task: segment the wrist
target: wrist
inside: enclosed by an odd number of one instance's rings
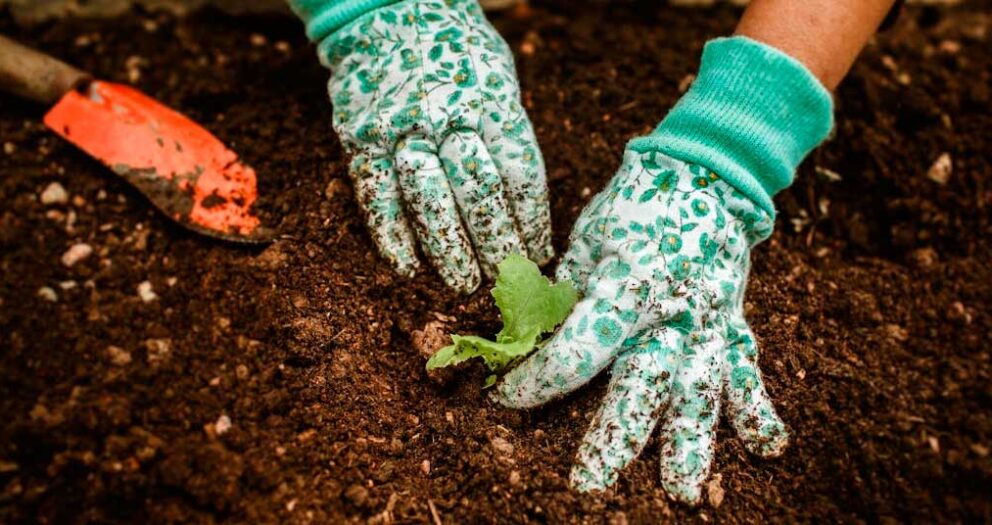
[[[711,40],[705,47],[698,77],[689,90],[650,136],[633,140],[631,148],[642,151],[654,150],[684,161],[702,165],[714,172],[773,216],[775,212],[771,197],[791,184],[797,167],[806,155],[825,139],[833,125],[831,96],[819,81],[798,61],[771,46],[741,36]]]
[[[307,36],[311,42],[318,43],[335,32],[361,16],[384,6],[396,3],[401,0],[287,0],[294,13],[304,22]]]

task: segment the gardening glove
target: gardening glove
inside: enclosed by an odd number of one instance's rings
[[[319,58],[332,72],[328,90],[334,106],[333,124],[351,160],[349,171],[359,203],[365,213],[369,230],[381,254],[403,275],[412,276],[419,265],[415,250],[416,241],[448,286],[466,294],[478,288],[481,272],[494,277],[497,263],[512,253],[521,253],[541,264],[553,257],[545,169],[531,123],[523,108],[511,50],[484,16],[476,0],[291,0],[291,5],[306,23],[308,36],[318,44]]]
[[[712,461],[716,423],[721,406],[749,451],[767,458],[781,453],[787,442],[787,432],[768,397],[758,369],[756,339],[744,318],[743,303],[751,248],[770,235],[775,221],[771,195],[791,184],[796,165],[828,134],[832,124],[832,101],[828,92],[800,63],[775,49],[743,37],[716,39],[705,46],[700,72],[692,88],[651,135],[630,141],[619,170],[606,189],[593,198],[575,224],[569,248],[558,268],[558,279],[570,281],[585,295],[550,342],[505,376],[494,394],[499,403],[515,408],[531,408],[574,391],[609,366],[612,373],[608,391],[578,451],[570,479],[573,486],[582,491],[604,489],[616,481],[619,471],[641,451],[658,421],[662,421],[661,480],[666,491],[678,501],[697,503]]]

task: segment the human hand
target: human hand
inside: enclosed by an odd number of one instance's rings
[[[558,269],[558,279],[568,279],[585,295],[553,340],[505,377],[497,389],[499,402],[514,408],[530,408],[574,391],[612,364],[612,377],[608,392],[579,449],[570,482],[580,490],[603,489],[614,483],[620,470],[640,452],[658,421],[662,421],[661,479],[667,492],[682,501],[697,502],[712,460],[716,422],[722,403],[735,429],[750,451],[765,457],[778,455],[787,444],[787,433],[765,391],[757,365],[756,341],[744,318],[742,305],[751,247],[769,235],[774,225],[770,215],[706,168],[673,159],[636,140],[629,145],[620,169],[610,184],[584,210],[573,230],[570,247]]]
[[[742,306],[752,247],[771,233],[775,218],[771,196],[791,183],[797,164],[830,132],[832,105],[830,95],[803,65],[774,48],[745,37],[711,40],[704,50],[700,72],[692,87],[652,134],[630,142],[617,175],[586,207],[573,229],[570,246],[558,269],[558,278],[571,280],[584,296],[552,340],[504,377],[494,394],[498,402],[513,408],[534,407],[578,389],[608,366],[612,373],[609,389],[580,447],[570,480],[578,490],[602,490],[615,482],[621,469],[641,451],[659,420],[662,424],[661,481],[673,498],[696,504],[712,461],[716,423],[722,407],[748,450],[766,458],[781,453],[789,438],[767,395],[758,369],[756,339],[745,321]]]
[[[551,258],[550,220],[544,163],[530,122],[520,102],[520,92],[510,49],[485,18],[475,0],[405,0],[371,10],[322,40],[318,49],[323,63],[333,71],[328,88],[334,107],[333,125],[351,158],[350,175],[372,237],[382,254],[402,275],[412,275],[420,265],[414,250],[416,241],[448,286],[466,294],[479,286],[481,272],[494,277],[496,265],[511,253],[521,253],[542,264]]]

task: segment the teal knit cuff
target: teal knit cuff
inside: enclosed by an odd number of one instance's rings
[[[304,23],[306,27],[306,33],[311,42],[319,42],[336,31],[362,15],[383,6],[395,3],[400,0],[287,0],[291,8]]]
[[[775,217],[772,195],[792,184],[796,168],[806,155],[826,138],[833,125],[833,105],[830,93],[800,62],[773,47],[742,36],[713,39],[704,48],[699,73],[692,86],[651,135],[633,140],[629,146],[636,151],[659,151],[674,158],[707,167]]]

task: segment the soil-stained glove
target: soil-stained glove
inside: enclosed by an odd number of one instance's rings
[[[741,37],[714,40],[706,46],[699,75],[692,88],[652,135],[630,142],[618,173],[584,210],[574,228],[569,249],[558,269],[558,279],[570,279],[585,296],[549,343],[503,378],[494,395],[501,404],[519,409],[537,406],[579,388],[608,366],[612,373],[608,392],[580,447],[570,481],[581,491],[604,489],[615,482],[621,469],[641,451],[658,421],[662,423],[661,477],[664,488],[674,499],[697,503],[713,457],[715,427],[722,407],[749,451],[765,457],[778,455],[787,444],[787,433],[765,391],[758,368],[756,339],[744,319],[743,302],[751,248],[770,234],[775,221],[771,196],[791,183],[796,165],[826,136],[832,125],[832,103],[829,93],[800,63],[769,46]]]
[[[317,43],[320,59],[332,72],[328,90],[334,107],[333,125],[351,159],[350,172],[357,197],[366,214],[369,230],[380,252],[401,274],[412,275],[419,265],[415,252],[416,241],[449,287],[468,294],[479,286],[480,272],[493,277],[496,265],[511,253],[521,253],[541,264],[551,258],[550,219],[544,163],[530,122],[520,102],[520,93],[511,51],[484,16],[476,0],[290,0],[291,5],[306,23],[308,36]]]

